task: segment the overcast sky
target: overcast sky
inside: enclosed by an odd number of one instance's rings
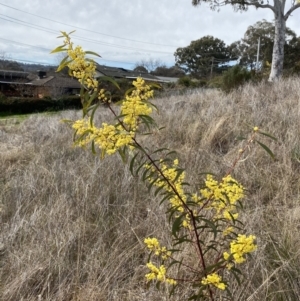
[[[60,45],[61,41],[56,38],[61,30],[68,32],[76,29],[73,40],[75,44],[80,44],[87,50],[98,52],[103,58],[97,62],[110,66],[118,66],[132,69],[138,60],[159,59],[169,66],[174,65],[174,53],[178,47],[184,47],[189,45],[191,41],[196,40],[206,35],[211,35],[222,40],[227,44],[241,39],[248,27],[263,19],[271,22],[273,18],[272,10],[250,8],[246,13],[234,12],[231,7],[222,7],[220,12],[210,10],[206,3],[194,8],[189,0],[84,0],[59,0],[0,0],[0,20],[1,24],[0,39],[0,54],[4,54],[12,59],[44,63],[57,64],[58,60],[57,55],[49,55],[50,50]],[[300,36],[300,9],[297,9],[288,20],[286,24]]]

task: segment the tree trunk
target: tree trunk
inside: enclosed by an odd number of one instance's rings
[[[275,11],[274,15],[275,19],[275,35],[273,48],[272,61],[271,72],[269,77],[269,81],[272,82],[278,80],[281,76],[283,71],[284,53],[285,38],[286,28],[286,21],[284,17],[284,6],[285,2],[286,1],[274,0],[274,7]]]

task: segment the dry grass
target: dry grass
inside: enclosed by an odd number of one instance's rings
[[[20,126],[0,128],[0,265],[0,300],[11,301],[20,300],[33,301],[40,300],[63,301],[86,300],[90,301],[127,300],[169,300],[167,292],[146,287],[144,280],[146,256],[142,241],[145,236],[154,235],[160,237],[167,243],[169,239],[164,233],[168,226],[163,209],[158,206],[158,199],[150,197],[142,184],[131,176],[128,170],[117,157],[110,157],[103,161],[83,150],[72,148],[71,142],[72,132],[58,120],[64,118],[77,118],[81,113],[69,111],[56,116],[34,116],[23,122]],[[249,189],[245,204],[244,221],[248,232],[257,235],[259,248],[250,262],[243,267],[245,277],[242,287],[233,287],[235,300],[259,301],[299,300],[300,292],[300,78],[295,78],[280,82],[274,86],[266,84],[245,87],[228,95],[215,91],[199,91],[189,95],[159,99],[155,101],[161,110],[157,120],[159,124],[167,126],[164,130],[152,136],[146,143],[155,146],[164,146],[179,151],[182,164],[187,170],[189,181],[197,187],[202,181],[201,171],[209,171],[222,175],[230,167],[240,146],[235,137],[248,132],[248,124],[258,126],[277,137],[279,142],[265,141],[275,153],[277,160],[273,162],[262,149],[254,148],[249,156],[237,166],[233,175]],[[188,289],[184,286],[178,295],[170,300],[184,300]],[[103,109],[98,118],[105,120],[109,113]]]

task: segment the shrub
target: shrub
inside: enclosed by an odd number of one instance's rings
[[[190,87],[194,84],[193,83],[192,79],[188,76],[184,76],[178,79],[178,84],[185,87]]]
[[[67,109],[82,109],[81,101],[80,97],[76,96],[66,96],[56,100],[52,100],[51,97],[44,97],[43,99],[35,98],[24,98],[20,97],[18,98],[14,98],[0,99],[0,110],[3,111],[9,112],[12,114],[27,114],[39,112],[52,111],[57,111]]]
[[[208,85],[209,88],[213,88],[220,89],[222,88],[223,80],[223,79],[222,75],[217,75],[219,76],[214,76],[213,78],[209,80]]]
[[[147,265],[148,272],[145,276],[147,281],[154,282],[158,285],[162,283],[173,286],[169,294],[173,294],[180,283],[187,285],[191,284],[195,289],[189,292],[189,300],[215,300],[226,295],[232,299],[230,283],[228,276],[232,274],[239,282],[241,272],[238,265],[246,261],[246,255],[256,250],[255,236],[242,234],[245,230],[238,216],[238,210],[241,206],[240,200],[244,197],[244,188],[231,175],[236,165],[250,148],[251,144],[255,141],[273,157],[273,153],[266,146],[255,139],[260,132],[258,127],[254,127],[250,136],[238,152],[235,159],[223,178],[217,180],[215,176],[208,174],[202,187],[195,191],[186,181],[186,171],[180,167],[176,153],[164,148],[153,151],[143,147],[140,142],[141,135],[148,135],[159,129],[150,115],[156,107],[147,100],[153,96],[153,90],[140,78],[133,82],[134,88],[126,93],[126,98],[121,104],[119,113],[112,107],[106,93],[93,78],[94,63],[85,59],[85,52],[79,47],[73,48],[69,35],[63,32],[64,39],[64,45],[58,47],[52,52],[67,51],[70,60],[67,64],[72,71],[80,70],[76,76],[85,89],[83,97],[83,119],[75,121],[67,120],[75,132],[74,137],[76,146],[85,147],[90,145],[94,154],[100,149],[100,158],[118,153],[125,163],[129,163],[129,168],[133,176],[142,180],[148,187],[149,191],[154,190],[154,196],[158,196],[168,209],[166,213],[169,217],[170,226],[171,246],[164,246],[154,237],[145,238],[144,242],[150,253]],[[91,105],[95,99],[106,103],[115,118],[112,124],[104,123],[99,127],[96,123],[94,117],[98,105]],[[261,133],[273,139],[269,134]],[[63,60],[59,68],[64,66]]]
[[[251,80],[252,76],[251,71],[249,71],[245,68],[238,65],[236,65],[223,73],[222,80],[221,89],[227,93],[237,88],[242,85],[246,82],[250,80]]]

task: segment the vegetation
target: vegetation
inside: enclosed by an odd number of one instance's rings
[[[56,111],[68,109],[80,109],[82,106],[81,101],[79,96],[63,96],[58,99],[51,99],[51,97],[45,97],[41,99],[28,97],[24,98],[20,97],[9,98],[3,97],[2,98],[0,94],[0,111],[5,112],[4,116],[12,115],[17,114],[27,114],[41,112],[52,111]]]
[[[267,0],[253,0],[249,1],[239,0],[230,0],[225,2],[220,0],[192,0],[192,4],[195,6],[199,5],[203,2],[208,2],[211,9],[217,9],[224,5],[230,5],[237,11],[246,11],[248,7],[252,6],[256,8],[265,9],[270,9],[274,14],[274,22],[275,32],[273,48],[272,55],[272,61],[271,70],[269,78],[271,82],[279,79],[282,74],[283,69],[284,57],[284,50],[286,30],[286,21],[296,9],[300,8],[300,2],[296,0],[291,1],[290,7],[286,9],[286,2],[279,0],[273,0],[273,5]]]
[[[252,78],[254,73],[250,71],[245,68],[238,65],[237,65],[227,70],[229,71],[225,71],[222,77],[222,83],[221,87],[225,92],[229,92],[239,87],[244,84]]]
[[[4,300],[94,300],[162,300],[168,297],[166,292],[146,287],[144,280],[146,255],[143,238],[149,236],[160,236],[162,245],[169,245],[170,241],[166,231],[169,225],[164,215],[164,209],[157,206],[158,198],[150,198],[146,188],[123,167],[122,162],[113,156],[102,161],[87,152],[72,148],[70,141],[71,131],[58,121],[62,119],[75,119],[80,117],[80,112],[70,111],[51,117],[33,116],[17,127],[1,129],[0,143],[1,151],[1,180],[1,245],[0,298]],[[296,284],[300,273],[299,235],[297,229],[299,218],[299,138],[299,110],[293,109],[299,105],[299,78],[281,81],[275,86],[261,84],[254,86],[248,85],[227,95],[214,91],[209,91],[154,101],[161,109],[157,122],[166,126],[164,130],[144,141],[149,148],[165,145],[178,151],[181,163],[189,172],[188,180],[199,184],[204,179],[199,170],[209,170],[215,173],[226,171],[240,148],[240,144],[235,138],[248,129],[247,124],[256,124],[277,136],[280,142],[276,146],[276,161],[272,161],[262,149],[256,149],[242,162],[238,164],[235,175],[248,189],[242,220],[248,231],[256,235],[259,248],[253,256],[253,261],[243,266],[242,286],[233,287],[233,294],[237,300],[297,300],[300,292]],[[172,300],[184,300],[189,291],[188,286],[182,286],[179,295],[173,296]],[[108,110],[101,110],[95,121],[100,122],[109,118]]]
[[[204,78],[212,75],[213,70],[216,73],[221,73],[224,69],[224,64],[228,63],[232,58],[231,53],[229,49],[221,39],[215,38],[211,36],[205,36],[197,40],[191,42],[189,46],[177,49],[175,53],[175,57],[176,65],[178,66],[186,72],[197,78]]]
[[[112,107],[111,102],[110,92],[103,89],[95,78],[95,63],[86,57],[89,51],[85,52],[80,46],[74,47],[68,34],[62,31],[63,44],[52,51],[52,53],[60,52],[68,54],[59,65],[58,71],[67,66],[70,74],[77,78],[82,85],[81,96],[83,103],[83,118],[78,120],[65,120],[74,130],[74,145],[85,148],[90,146],[94,154],[99,153],[101,158],[118,153],[122,159],[124,163],[128,163],[132,175],[141,180],[147,185],[150,197],[161,197],[160,204],[166,205],[170,228],[169,232],[172,244],[164,247],[156,237],[145,238],[144,242],[151,253],[146,265],[149,270],[145,276],[148,282],[155,282],[158,286],[162,283],[173,286],[169,295],[177,294],[182,284],[192,289],[186,298],[200,300],[209,300],[213,301],[220,297],[228,296],[232,297],[230,275],[234,276],[239,284],[241,271],[239,266],[246,261],[246,255],[256,250],[255,235],[247,235],[239,216],[238,210],[241,206],[241,200],[244,196],[244,187],[232,177],[235,166],[241,161],[245,153],[254,142],[260,145],[273,157],[274,156],[267,146],[258,141],[255,137],[260,134],[276,140],[269,135],[260,132],[258,127],[254,127],[253,132],[239,151],[235,159],[223,177],[219,181],[215,176],[208,174],[201,189],[191,188],[186,179],[186,171],[179,166],[178,155],[166,148],[162,148],[150,150],[144,147],[141,141],[143,135],[152,135],[159,130],[152,116],[153,109],[158,109],[148,100],[153,97],[153,91],[140,76],[133,84],[134,88],[127,91],[118,111]],[[98,124],[93,120],[99,104],[105,104],[115,118],[115,122]],[[99,100],[94,104],[95,99]]]
[[[260,38],[260,47],[259,64],[258,68],[261,70],[268,68],[268,67],[272,61],[272,52],[275,35],[275,30],[274,23],[263,20],[256,23],[252,26],[249,26],[242,39],[230,45],[230,49],[239,60],[239,64],[252,70],[256,68],[258,40]],[[284,70],[288,70],[295,71],[294,66],[300,60],[295,56],[300,50],[300,40],[292,30],[287,27],[286,30],[284,52]]]
[[[178,67],[176,66],[168,67],[164,66],[160,66],[155,69],[155,70],[150,73],[157,76],[175,77],[177,77],[179,78],[184,76],[185,74],[185,72]]]

